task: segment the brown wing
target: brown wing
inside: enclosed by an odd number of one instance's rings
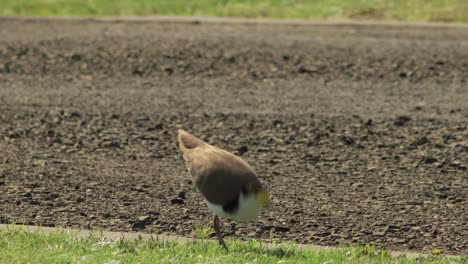
[[[179,144],[186,162],[187,169],[194,179],[196,186],[208,201],[218,204],[225,204],[238,196],[241,189],[243,188],[248,192],[257,190],[262,186],[254,172],[246,162],[233,154],[226,151],[210,145],[180,129],[178,138]]]

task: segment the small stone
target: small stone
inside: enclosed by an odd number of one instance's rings
[[[186,196],[186,195],[185,191],[180,191],[178,194],[178,198],[185,200]]]
[[[301,73],[314,73],[318,71],[318,69],[317,68],[303,65],[302,65],[298,68],[298,72]]]
[[[105,148],[122,148],[122,147],[119,142],[115,141],[116,140],[112,140],[110,141],[105,142],[101,145]]]
[[[428,138],[426,137],[423,137],[419,138],[415,141],[410,144],[411,146],[415,147],[423,145],[429,142]]]
[[[404,238],[392,238],[394,239],[390,239],[395,243],[401,244],[406,242],[406,239]]]
[[[354,187],[362,187],[365,185],[361,182],[356,182],[351,185]]]
[[[132,72],[133,75],[143,76],[144,72],[144,71],[143,67],[139,66],[138,66],[134,68]]]
[[[398,116],[394,122],[394,125],[398,126],[402,126],[404,125],[412,119],[408,116]]]
[[[80,54],[73,54],[70,58],[75,61],[80,61],[82,57],[81,56]]]
[[[246,146],[241,146],[238,150],[239,154],[242,155],[247,152],[248,152],[248,147]]]
[[[175,198],[170,200],[170,201],[172,205],[176,205],[177,204],[179,205],[184,204],[184,200],[179,197]]]
[[[148,215],[142,215],[144,216],[139,216],[138,219],[140,221],[145,221],[149,219],[151,217]]]
[[[81,118],[81,114],[79,112],[75,111],[71,113],[70,112],[70,117],[79,118]]]
[[[386,230],[382,231],[377,231],[373,232],[373,235],[376,236],[385,236],[386,232]]]
[[[273,126],[276,126],[284,124],[284,121],[279,119],[275,119],[273,122]]]
[[[436,158],[430,156],[426,156],[424,159],[424,162],[427,164],[432,164],[438,161]]]
[[[145,228],[146,225],[150,224],[153,220],[148,216],[140,216],[136,222],[135,220],[132,224],[132,228],[141,229]]]
[[[332,233],[331,236],[334,237],[343,238],[347,238],[348,236],[346,234],[342,233]]]
[[[276,226],[274,227],[275,231],[280,232],[288,232],[290,229],[290,227],[286,226]]]
[[[96,186],[100,184],[99,183],[95,181],[92,181],[88,183],[87,186],[90,187]]]
[[[355,140],[352,137],[343,135],[343,136],[340,137],[340,140],[344,143],[348,145],[352,145],[355,144]]]
[[[164,129],[163,128],[163,123],[158,123],[153,126],[147,129],[147,131],[151,131]]]
[[[167,66],[163,66],[162,69],[167,75],[172,75],[174,73],[174,69],[170,66],[166,65]]]

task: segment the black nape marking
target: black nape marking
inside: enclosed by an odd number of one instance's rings
[[[230,214],[234,214],[238,209],[239,208],[239,204],[240,192],[235,198],[229,201],[225,204],[223,206],[223,211]],[[241,189],[241,191],[245,196],[247,193],[247,189],[244,185]]]
[[[232,214],[236,212],[238,210],[239,204],[239,195],[233,199],[229,201],[225,204],[224,203],[223,208],[222,206],[224,212]]]
[[[247,194],[247,189],[244,185],[241,189],[241,191],[244,195]]]

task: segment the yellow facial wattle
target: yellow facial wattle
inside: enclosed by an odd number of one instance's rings
[[[261,207],[268,205],[269,201],[268,194],[266,190],[264,189],[260,189],[256,194],[256,198]]]

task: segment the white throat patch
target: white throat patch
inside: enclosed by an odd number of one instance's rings
[[[254,194],[244,195],[241,191],[239,198],[238,208],[236,212],[232,214],[226,213],[223,209],[222,205],[212,203],[205,199],[205,201],[210,210],[214,212],[218,216],[230,219],[233,219],[240,222],[248,222],[257,218],[262,208],[259,203],[256,199],[256,195]]]

